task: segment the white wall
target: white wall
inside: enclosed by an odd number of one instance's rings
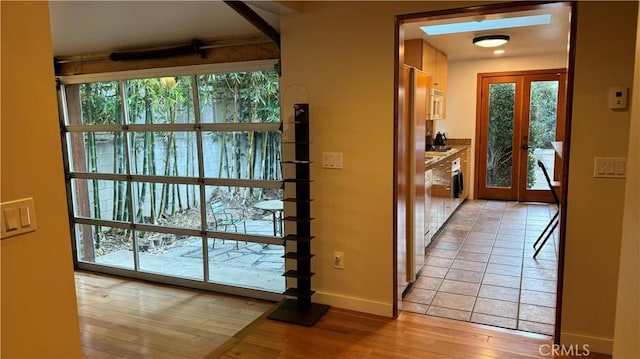
[[[51,47],[48,7],[46,2],[14,1],[1,1],[1,104],[1,198],[3,202],[33,197],[37,231],[1,240],[0,244],[1,258],[1,357],[9,359],[18,358],[82,358],[66,201]]]
[[[567,53],[522,57],[498,57],[489,59],[449,61],[447,79],[447,120],[435,120],[435,131],[445,132],[448,138],[472,138],[472,154],[471,159],[472,169],[470,175],[472,179],[475,174],[475,169],[473,165],[475,160],[475,142],[476,120],[477,73],[562,68],[566,68],[568,64]],[[474,187],[472,185],[470,195],[475,198]]]
[[[632,87],[635,58],[635,42],[638,8],[638,2],[624,1],[579,1],[578,6],[578,21],[570,151],[567,196],[566,238],[562,313],[561,342],[565,344],[577,344],[588,343],[592,351],[611,354],[615,322],[617,287],[625,196],[625,180],[593,178],[594,157],[627,157],[631,118],[629,110],[610,110],[606,104],[610,86]],[[604,137],[612,141],[602,141]]]
[[[312,205],[314,241],[311,248],[316,255],[313,261],[315,301],[339,307],[386,315],[391,314],[393,285],[393,200],[393,137],[394,15],[475,5],[469,2],[346,2],[328,1],[324,2],[305,2],[301,12],[285,16],[282,21],[283,104],[290,103],[296,88],[304,91],[311,107],[312,135],[311,156],[315,162],[311,169],[313,180],[312,195],[316,200]],[[567,343],[590,343],[595,351],[610,353],[612,341],[624,195],[624,181],[598,180],[592,178],[594,156],[626,156],[630,116],[628,112],[615,113],[605,107],[608,85],[621,84],[630,87],[633,74],[637,2],[621,1],[579,1],[579,13],[573,110],[573,119],[567,211],[567,243],[562,311],[562,342]],[[319,159],[323,151],[344,152],[344,170],[321,169]],[[443,129],[455,137],[473,133],[474,115],[468,126],[445,128],[444,123],[454,123],[455,116],[464,117],[452,107],[447,110],[451,122],[443,121]],[[334,269],[331,264],[333,250],[345,251],[345,270]],[[564,67],[565,62],[550,62],[543,67]],[[605,133],[618,140],[602,143]],[[448,86],[455,92],[455,79],[449,79]],[[476,108],[463,103],[455,107]],[[480,71],[490,71],[496,67],[485,67]],[[456,71],[454,64],[449,70],[453,75]],[[475,93],[475,76],[471,86]]]
[[[393,234],[394,75],[394,15],[453,7],[472,6],[471,2],[409,2],[306,1],[301,12],[284,16],[281,22],[282,46],[282,78],[283,118],[285,122],[291,115],[290,105],[299,99],[310,102],[312,177],[312,212],[313,254],[312,271],[316,273],[313,279],[314,301],[338,307],[382,315],[391,316],[393,307]],[[321,152],[343,152],[344,168],[340,170],[321,168]],[[344,251],[345,270],[334,269],[332,263],[333,251]]]
[[[628,166],[628,173],[625,194],[625,209],[623,226],[616,312],[613,353],[615,358],[640,358],[640,244],[640,175],[639,171],[640,157],[640,95],[640,44],[640,26],[636,38],[636,50],[634,84],[631,90],[631,100],[631,123],[629,135]]]

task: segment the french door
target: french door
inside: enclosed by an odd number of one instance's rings
[[[554,149],[564,136],[564,130],[566,91],[566,69],[553,69],[507,73],[486,73],[478,75],[478,158],[478,198],[525,201],[539,201],[552,202],[552,197],[542,170],[537,164],[538,159],[543,162],[552,180],[559,180],[561,173],[561,157]]]

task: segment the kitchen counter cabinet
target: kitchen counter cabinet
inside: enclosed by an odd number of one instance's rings
[[[452,150],[445,152],[425,152],[425,170],[432,170],[432,174],[433,178],[430,193],[430,199],[429,208],[425,208],[425,215],[431,216],[427,221],[430,226],[428,231],[432,237],[444,224],[451,215],[459,203],[468,197],[469,189],[469,181],[467,173],[469,172],[469,156],[470,146],[452,146]],[[460,157],[461,165],[461,169],[463,172],[463,192],[460,198],[452,199],[451,176],[451,166],[453,159]]]

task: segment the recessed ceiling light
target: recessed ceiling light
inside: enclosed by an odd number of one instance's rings
[[[499,50],[494,50],[494,52],[493,53],[497,55],[500,55],[505,53],[505,50],[501,49],[497,49]]]
[[[517,17],[495,19],[476,21],[471,21],[433,25],[421,26],[420,28],[428,35],[438,35],[467,32],[502,29],[527,26],[544,25],[551,23],[551,14],[544,14],[542,15],[537,15]]]
[[[475,37],[473,40],[474,45],[482,47],[496,47],[501,46],[507,43],[511,38],[507,35],[489,35],[487,36],[483,36]]]

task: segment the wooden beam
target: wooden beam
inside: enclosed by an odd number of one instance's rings
[[[198,53],[189,54],[153,59],[147,59],[111,61],[109,52],[102,52],[71,56],[59,57],[55,59],[56,76],[64,76],[150,69],[157,68],[227,63],[279,59],[281,50],[270,40],[263,36],[253,36],[240,38],[226,39],[204,42],[201,48],[204,58]]]
[[[278,48],[280,48],[280,35],[276,29],[271,26],[271,25],[252,9],[247,5],[241,1],[233,0],[224,0],[224,2],[253,25],[265,35],[271,39]]]

